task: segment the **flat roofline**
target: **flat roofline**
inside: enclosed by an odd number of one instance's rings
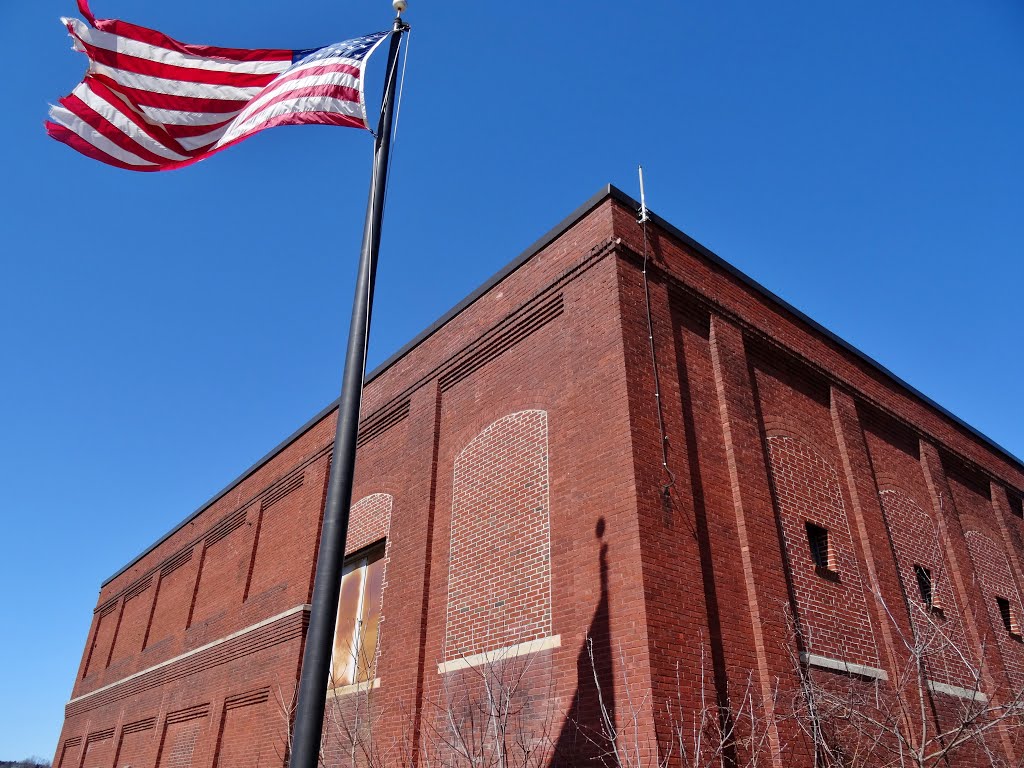
[[[1024,471],[1024,461],[905,381],[880,363],[819,323],[661,217],[649,211],[650,218],[662,229],[741,282],[779,306],[844,350],[850,353],[962,428]],[[366,376],[365,383],[369,384],[503,280],[517,270],[609,197],[625,207],[639,210],[640,203],[610,183],[599,191],[419,334],[377,366]],[[335,399],[248,468],[171,530],[140,553],[101,584],[101,589],[128,570],[238,486],[243,480],[261,468],[307,431],[337,408],[339,399]]]
[[[870,356],[813,319],[733,265],[716,254],[667,221],[649,211],[650,218],[660,227],[742,282],[781,307],[840,347],[871,367],[964,429],[996,452],[1017,465],[1019,470],[1024,471],[1024,461],[986,435],[969,424],[907,382]],[[609,185],[610,196],[622,204],[639,210],[641,204],[614,186]]]
[[[487,280],[370,372],[365,379],[365,384],[371,383],[417,346],[433,335],[451,320],[465,310],[498,283],[514,272],[609,197],[626,197],[609,183]],[[338,407],[340,397],[334,400],[240,474],[234,480],[116,572],[101,583],[101,589],[128,570],[233,490],[246,478],[264,466],[303,434],[327,416]]]

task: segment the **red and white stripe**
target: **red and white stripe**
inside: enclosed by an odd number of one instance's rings
[[[49,134],[85,155],[124,169],[143,171],[167,170],[191,164],[269,127],[288,124],[326,124],[368,128],[363,92],[365,63],[385,34],[359,59],[323,52],[315,61],[292,64],[293,50],[234,49],[182,44],[156,31],[115,20],[97,20],[90,11],[87,0],[79,0],[79,7],[88,22],[62,18],[73,40],[73,48],[88,55],[89,67],[83,82],[50,110]]]

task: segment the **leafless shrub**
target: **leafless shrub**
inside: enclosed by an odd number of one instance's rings
[[[951,631],[952,621],[931,606],[910,600],[911,619],[909,632],[903,631],[881,596],[876,594],[897,643],[897,663],[888,676],[867,676],[817,668],[794,649],[813,647],[813,639],[803,634],[796,619],[792,619],[791,661],[801,685],[789,714],[813,747],[815,768],[900,767],[930,768],[964,763],[995,766],[1021,765],[1020,758],[1011,756],[1024,727],[1024,691],[995,687],[994,678],[986,667],[988,656],[984,641],[977,655],[965,646],[962,633]]]
[[[462,668],[446,670],[441,676],[435,693],[427,701],[421,747],[421,764],[446,768],[543,768],[551,762],[553,754],[552,728],[555,716],[554,683],[548,656],[536,653],[517,655],[510,648],[483,654],[472,659],[462,658]]]
[[[677,663],[675,696],[664,702],[664,711],[653,711],[653,717],[661,720],[662,732],[669,735],[659,741],[647,727],[646,713],[651,697],[651,690],[639,690],[630,676],[629,667],[620,647],[618,663],[620,699],[624,700],[613,707],[599,673],[600,663],[595,657],[593,643],[588,637],[587,646],[600,717],[598,727],[580,722],[580,731],[597,752],[597,761],[610,768],[666,768],[677,765],[683,768],[756,768],[763,763],[769,763],[771,719],[762,706],[752,673],[748,674],[742,689],[724,697],[724,704],[716,694],[708,670],[708,660],[702,642],[698,689],[694,691],[685,690]]]

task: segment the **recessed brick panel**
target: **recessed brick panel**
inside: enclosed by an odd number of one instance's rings
[[[150,586],[128,598],[124,602],[109,663],[114,664],[120,660],[131,657],[141,651],[150,612],[153,593]]]
[[[995,597],[1007,599],[1020,628],[1024,623],[1024,606],[1014,583],[1005,553],[995,539],[978,531],[968,530],[964,533],[975,570],[981,582],[981,598],[989,616],[1007,674],[1014,686],[1024,686],[1024,644],[1007,632]]]
[[[96,620],[96,625],[83,676],[84,677],[104,668],[108,659],[118,619],[118,611],[116,606],[111,606],[100,612]]]
[[[112,729],[91,735],[87,739],[82,761],[81,768],[110,768],[112,758],[113,734]]]
[[[306,570],[303,560],[308,557],[306,543],[302,537],[294,536],[294,524],[304,505],[319,503],[319,499],[314,502],[313,497],[317,495],[315,484],[304,484],[259,511],[259,527],[253,560],[252,572],[249,580],[247,599],[260,596],[269,590],[289,584]]]
[[[248,525],[241,525],[213,543],[207,543],[203,558],[190,625],[196,625],[219,617],[240,605],[250,557]]]
[[[70,768],[71,765],[75,764],[74,757],[80,746],[81,742],[81,737],[74,737],[65,740],[60,746],[57,758],[54,763],[55,768]]]
[[[114,768],[142,768],[151,764],[155,758],[156,740],[155,718],[150,717],[146,720],[125,725],[122,731],[115,761]]]
[[[195,571],[191,563],[184,563],[169,571],[165,571],[160,575],[157,587],[158,591],[150,625],[145,643],[146,648],[151,647],[168,637],[184,629],[187,621],[194,585]]]
[[[491,424],[462,450],[455,461],[446,629],[444,659],[449,660],[549,636],[552,632],[550,593],[550,541],[548,495],[548,434],[547,413],[538,409],[511,414]]]
[[[208,724],[208,708],[203,707],[176,713],[168,716],[164,731],[157,768],[191,768],[201,764],[201,741]]]
[[[268,691],[264,689],[253,693],[236,696],[226,700],[215,768],[252,768],[281,764],[284,751],[285,729],[281,716],[274,712]]]
[[[936,523],[908,493],[898,489],[886,489],[879,492],[888,525],[905,594],[910,606],[910,617],[915,633],[923,639],[931,638],[926,662],[928,678],[935,682],[969,688],[972,683],[971,674],[961,654],[969,651],[961,618],[962,611],[957,599]],[[931,572],[933,603],[941,612],[929,610],[922,600],[914,565],[923,566]]]
[[[855,552],[837,472],[834,466],[802,440],[787,436],[768,437],[769,456],[776,501],[780,516],[800,627],[807,648],[810,652],[869,666],[878,666],[878,651],[868,617],[863,584]],[[812,559],[806,531],[807,522],[828,529],[831,554],[830,566],[836,577],[834,581],[819,574]]]

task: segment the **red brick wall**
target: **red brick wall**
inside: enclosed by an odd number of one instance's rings
[[[285,737],[280,716],[274,710],[275,702],[271,698],[271,692],[265,688],[256,691],[235,695],[225,701],[216,751],[216,768],[253,768],[257,766],[281,764],[285,751]]]
[[[964,534],[975,570],[980,580],[981,601],[988,616],[1002,659],[1003,666],[1013,685],[1018,688],[1024,686],[1024,643],[1013,637],[1006,631],[1004,622],[996,601],[997,596],[1008,600],[1018,625],[1018,634],[1024,630],[1021,624],[1024,620],[1024,605],[1014,583],[1006,555],[997,539],[975,530],[966,530]]]
[[[133,594],[126,595],[120,607],[120,613],[109,664],[113,665],[122,660],[131,658],[141,652],[152,603],[154,591],[151,579]]]
[[[185,710],[169,713],[167,717],[157,759],[157,768],[186,768],[203,764],[204,752],[204,734],[210,728],[209,705],[203,705]]]
[[[157,745],[157,736],[155,718],[151,717],[143,720],[125,724],[121,729],[119,742],[113,764],[115,766],[131,766],[135,768],[153,764]]]
[[[94,627],[92,633],[92,640],[87,650],[83,677],[87,677],[91,674],[106,667],[118,621],[117,605],[110,605],[98,612],[94,621]]]
[[[782,525],[783,537],[802,638],[809,652],[868,666],[879,667],[878,648],[867,610],[862,577],[835,467],[799,438],[775,435],[767,438],[774,490]],[[824,577],[817,572],[811,556],[805,526],[807,522],[827,528],[831,553],[829,568],[837,575],[837,580]]]
[[[303,561],[307,554],[308,544],[304,537],[292,535],[295,518],[302,519],[302,510],[317,507],[322,490],[317,486],[315,473],[308,479],[305,472],[299,472],[286,479],[272,496],[263,500],[258,511],[250,568],[245,593],[245,601],[260,601],[287,589],[288,585],[300,582],[308,575],[308,567]]]
[[[552,634],[549,508],[548,510],[547,413],[535,410],[511,414],[491,424],[461,452],[455,461],[451,527],[446,630],[444,657],[445,661],[543,638]]]
[[[1024,526],[997,494],[978,493],[979,477],[1019,498],[1024,471],[700,254],[694,246],[650,225],[647,287],[641,270],[643,235],[628,207],[607,198],[377,377],[365,392],[348,551],[387,539],[387,573],[376,687],[364,702],[374,713],[376,744],[393,756],[427,753],[441,700],[470,712],[481,668],[453,671],[437,666],[475,652],[556,636],[558,645],[519,658],[528,670],[518,689],[524,728],[550,736],[558,765],[577,763],[604,750],[597,693],[644,757],[666,757],[667,707],[681,703],[692,713],[704,696],[722,706],[745,694],[760,714],[784,714],[774,685],[791,694],[796,679],[786,613],[795,610],[815,653],[891,670],[909,621],[904,598],[917,594],[906,567],[928,555],[920,533],[930,517],[943,525],[956,578],[936,582],[942,601],[987,605],[977,624],[965,610],[966,644],[991,631],[991,591],[1013,587]],[[87,746],[106,768],[132,760],[142,765],[282,765],[288,703],[297,680],[334,425],[330,414],[309,427],[101,589],[58,749],[60,765],[81,768]],[[809,747],[784,719],[765,733],[768,765],[810,764]],[[838,583],[823,579],[810,568],[804,521],[824,523],[832,536]],[[973,482],[946,481],[940,455],[972,465]],[[998,660],[1016,680],[1018,646],[1002,643]],[[358,709],[359,695],[335,699],[338,711]],[[108,732],[109,755],[87,737]],[[656,381],[648,333],[648,306],[657,362]],[[998,561],[974,533],[1003,550]],[[876,594],[895,615],[888,625]]]
[[[108,729],[101,732],[90,734],[86,740],[86,744],[80,768],[107,768],[110,764],[112,758],[113,744],[113,729]]]
[[[931,639],[926,660],[928,678],[936,682],[971,688],[978,662],[968,641],[962,623],[962,610],[951,579],[944,546],[933,518],[907,493],[898,489],[884,489],[880,494],[908,604],[911,623],[919,637]],[[933,603],[942,612],[928,611],[922,600],[914,568],[917,564],[931,570]],[[965,664],[965,653],[971,665]]]
[[[206,537],[200,557],[199,571],[187,627],[200,626],[223,617],[229,609],[241,603],[250,557],[250,532],[251,522],[247,525],[246,510]]]
[[[346,543],[346,553],[353,553],[388,537],[393,507],[393,496],[385,493],[376,493],[363,498],[353,504],[350,513],[350,523]]]
[[[191,605],[191,599],[194,588],[196,570],[195,553],[191,548],[188,552],[189,560],[174,562],[160,571],[157,577],[155,604],[145,638],[145,649],[156,646],[181,630],[187,621]]]

